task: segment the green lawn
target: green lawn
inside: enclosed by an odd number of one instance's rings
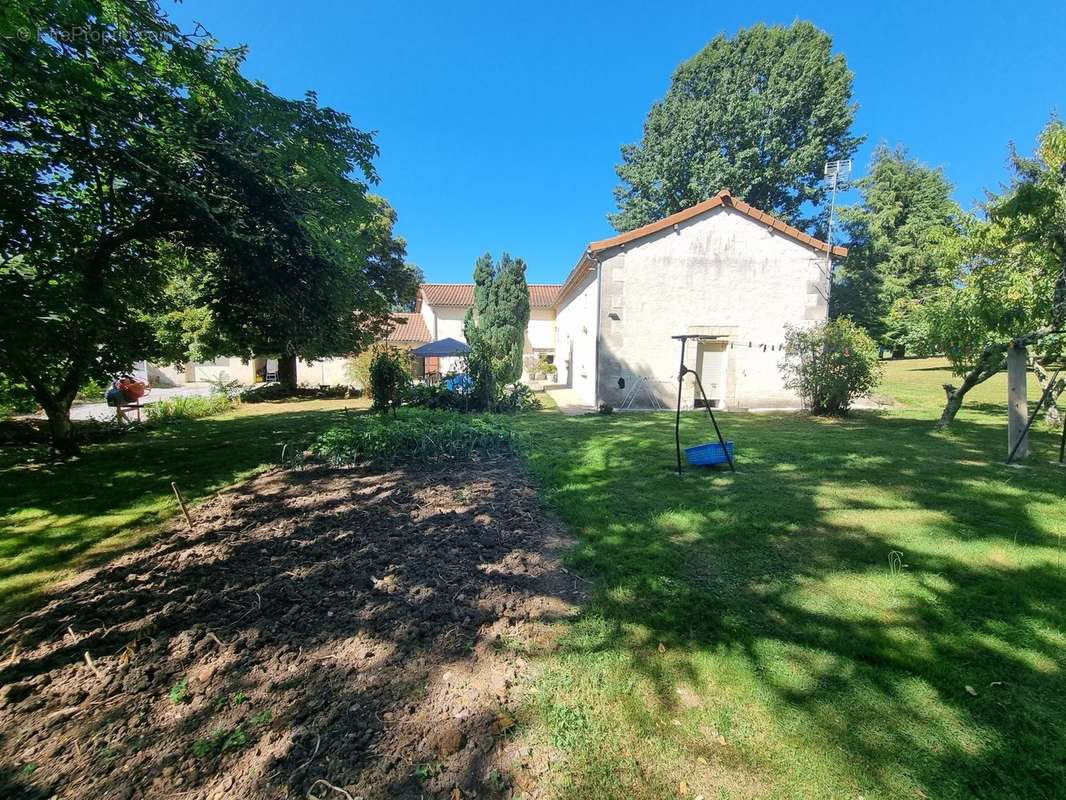
[[[336,419],[345,407],[363,407],[364,400],[247,404],[230,415],[180,422],[151,430],[131,432],[117,441],[86,446],[79,460],[49,464],[45,448],[0,448],[0,615],[6,619],[34,602],[49,584],[104,557],[111,557],[143,541],[160,521],[178,510],[169,482],[176,481],[187,500],[196,500],[279,462],[282,445],[303,443]]]
[[[722,427],[737,443],[740,474],[691,470],[679,479],[673,472],[673,422],[670,414],[637,413],[565,418],[552,410],[515,417],[515,425],[529,435],[529,460],[549,504],[569,523],[577,544],[570,565],[589,582],[592,599],[581,619],[564,630],[561,650],[536,657],[544,669],[533,700],[520,714],[531,736],[542,736],[564,752],[549,774],[562,798],[758,797],[833,798],[1048,798],[1066,795],[1066,550],[1066,471],[1051,465],[1058,441],[1042,428],[1034,434],[1034,456],[1025,468],[1005,467],[1004,380],[996,379],[974,391],[951,433],[933,432],[948,375],[933,361],[890,362],[882,393],[900,401],[893,410],[833,422],[785,414],[725,414]],[[175,510],[168,483],[176,479],[190,499],[200,498],[277,461],[283,442],[303,442],[336,419],[344,400],[247,407],[232,415],[184,423],[87,448],[82,460],[58,465],[26,464],[26,451],[0,452],[0,601],[8,616],[33,603],[55,577],[134,546]],[[683,421],[684,442],[694,444],[713,437],[704,415],[691,413]]]
[[[670,414],[637,413],[562,419],[554,411],[525,416],[518,423],[532,436],[531,461],[549,504],[568,522],[578,542],[571,567],[593,581],[589,610],[565,633],[563,650],[544,659],[546,671],[526,719],[533,729],[569,754],[553,771],[562,797],[723,797],[870,798],[1066,797],[1066,548],[1066,471],[1047,463],[1057,454],[1057,440],[1043,429],[1034,436],[1034,456],[1027,468],[1006,468],[1005,380],[994,380],[975,390],[949,435],[933,432],[948,375],[934,361],[891,362],[881,391],[904,404],[886,413],[862,412],[842,422],[776,415],[728,414],[721,417],[724,432],[737,443],[740,474],[691,470],[679,479],[673,472],[673,420]],[[682,439],[690,445],[714,438],[706,415],[687,414]]]

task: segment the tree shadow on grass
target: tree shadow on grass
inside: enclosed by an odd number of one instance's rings
[[[298,452],[319,432],[343,417],[343,410],[301,410],[295,403],[292,411],[195,420],[132,433],[118,441],[89,445],[78,460],[63,462],[14,462],[9,458],[0,470],[0,608],[9,620],[34,602],[41,588],[57,570],[85,568],[105,558],[113,558],[140,544],[148,528],[178,511],[169,483],[175,480],[189,502],[208,495],[279,461],[283,446]]]
[[[552,442],[545,431],[530,460],[550,499],[579,537],[572,564],[598,581],[593,601],[571,640],[570,657],[588,664],[620,664],[613,676],[635,671],[641,678],[625,697],[590,688],[589,697],[618,706],[635,739],[655,741],[685,763],[694,791],[736,791],[739,796],[779,794],[955,797],[1056,796],[1065,778],[1066,612],[1056,600],[1064,595],[1062,474],[1043,465],[1014,471],[1000,464],[1001,437],[987,425],[958,420],[949,436],[933,433],[928,422],[872,413],[851,420],[823,421],[792,416],[728,415],[721,422],[737,445],[739,475],[689,470],[680,478],[672,474],[673,430],[668,414],[566,420],[568,435]],[[610,795],[601,777],[618,767],[605,756],[578,749],[565,796]],[[703,701],[681,726],[660,724],[685,712],[680,692],[686,685]],[[707,422],[690,415],[684,419],[683,442],[693,444],[708,436]],[[740,769],[752,779],[747,791],[735,782]]]

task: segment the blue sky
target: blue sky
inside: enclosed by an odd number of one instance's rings
[[[876,142],[903,143],[925,163],[943,166],[962,204],[969,206],[1007,179],[1008,142],[1027,152],[1052,112],[1066,113],[1066,2],[931,2],[786,4],[585,2],[406,3],[310,0],[186,0],[178,6],[164,0],[163,8],[183,26],[199,20],[226,45],[245,43],[251,48],[245,73],[289,97],[313,88],[324,103],[350,114],[356,127],[378,131],[380,191],[399,212],[398,232],[407,239],[409,256],[433,282],[468,281],[478,254],[506,250],[527,260],[530,282],[561,282],[588,242],[613,233],[604,216],[615,208],[612,193],[620,144],[639,140],[648,107],[666,93],[673,69],[716,35],[760,22],[783,23],[806,18],[830,33],[855,75],[856,131],[869,139],[856,158],[856,174],[862,174]]]

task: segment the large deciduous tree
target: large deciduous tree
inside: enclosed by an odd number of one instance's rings
[[[852,101],[852,75],[842,55],[833,55],[831,37],[808,22],[797,22],[787,27],[759,25],[739,31],[734,38],[718,35],[699,54],[678,66],[666,97],[653,106],[645,122],[642,142],[622,147],[622,163],[616,168],[621,184],[614,192],[620,210],[609,218],[618,231],[627,231],[677,212],[728,188],[750,203],[801,228],[812,222],[806,215],[824,198],[823,166],[826,161],[851,157],[861,140],[850,133],[856,108]]]
[[[243,50],[221,51],[207,37],[184,35],[150,2],[139,0],[11,0],[0,12],[5,30],[29,30],[33,35],[0,37],[0,283],[6,313],[0,316],[0,374],[29,388],[48,416],[55,449],[66,454],[77,450],[68,410],[77,390],[88,379],[105,380],[140,359],[165,355],[182,337],[161,340],[160,333],[176,312],[205,352],[222,347],[312,356],[346,348],[373,334],[406,284],[394,247],[375,250],[392,217],[365,190],[376,177],[372,161],[377,151],[371,136],[352,127],[347,116],[319,105],[313,93],[300,100],[283,99],[240,75]]]
[[[903,310],[917,299],[927,295],[931,289],[950,283],[952,265],[943,263],[941,241],[959,234],[962,212],[951,196],[952,186],[941,170],[928,167],[909,157],[903,147],[891,149],[882,144],[875,151],[869,173],[856,183],[862,197],[860,204],[840,209],[840,216],[848,243],[849,252],[836,275],[830,310],[833,317],[848,316],[861,325],[877,340],[901,355],[907,335]]]

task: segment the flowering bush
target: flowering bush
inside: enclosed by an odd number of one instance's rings
[[[879,383],[882,371],[876,344],[865,331],[848,318],[839,318],[808,329],[790,328],[786,335],[785,356],[778,366],[785,380],[785,387],[798,393],[805,407],[813,414],[841,416],[847,413],[854,399],[868,394]]]

